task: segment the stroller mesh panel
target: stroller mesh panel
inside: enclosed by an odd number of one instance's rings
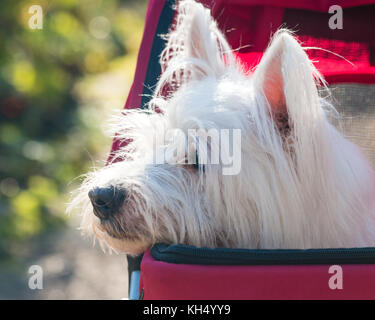
[[[330,99],[336,108],[340,115],[341,124],[343,132],[347,138],[356,144],[361,147],[366,156],[370,159],[371,163],[375,166],[375,85],[353,84],[341,84],[332,86],[330,88],[332,95]]]

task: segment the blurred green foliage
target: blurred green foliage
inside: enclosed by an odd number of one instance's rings
[[[7,0],[1,0],[0,5],[0,193],[0,257],[15,255],[19,246],[24,246],[27,240],[55,227],[64,225],[66,220],[65,213],[69,182],[89,169],[93,165],[90,158],[109,151],[111,140],[103,135],[103,118],[111,109],[123,107],[132,77],[142,32],[146,1],[94,0],[39,0],[35,2]],[[29,9],[32,4],[39,4],[43,10],[43,30],[29,28],[30,14]],[[74,182],[69,188],[74,189]]]

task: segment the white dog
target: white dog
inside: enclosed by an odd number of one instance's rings
[[[173,244],[179,243],[203,247],[260,248],[310,248],[375,246],[375,173],[358,148],[343,137],[330,122],[331,117],[336,115],[334,108],[318,95],[317,83],[323,80],[296,39],[287,31],[281,30],[276,33],[254,73],[246,74],[236,60],[227,42],[210,15],[210,11],[192,0],[180,1],[176,26],[167,37],[168,41],[161,58],[163,71],[148,110],[128,110],[116,119],[115,129],[120,139],[130,139],[130,143],[118,152],[117,157],[122,159],[88,175],[71,204],[71,208],[80,206],[83,213],[82,229],[93,234],[112,249],[132,254],[141,253],[158,241]],[[229,158],[228,151],[232,150],[241,168],[232,174],[224,174],[224,160]],[[193,143],[197,138],[192,128],[207,132],[206,147]],[[161,154],[165,157],[164,163],[155,163],[155,157]],[[207,131],[220,132],[219,141]],[[218,162],[210,163],[216,155],[220,155]],[[198,159],[198,164],[192,164],[190,159]],[[224,137],[230,140],[223,144]]]

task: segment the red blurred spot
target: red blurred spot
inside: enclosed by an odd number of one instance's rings
[[[15,118],[19,116],[22,112],[25,107],[26,106],[24,102],[19,99],[15,97],[10,97],[3,99],[0,104],[1,106],[1,112],[5,117],[10,118]]]

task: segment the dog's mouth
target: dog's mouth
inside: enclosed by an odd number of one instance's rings
[[[121,240],[120,239],[124,238],[122,234],[121,235],[119,231],[114,232],[114,229],[111,225],[110,227],[108,226],[112,223],[107,220],[100,220],[100,229],[108,235],[113,238],[117,239]],[[117,229],[116,227],[115,229]]]
[[[106,233],[109,236],[118,240],[129,239],[129,235],[127,235],[125,231],[124,231],[116,220],[108,218],[109,219],[100,219],[100,223],[99,223],[98,227],[101,231]]]
[[[139,237],[129,230],[125,230],[124,228],[125,227],[120,224],[120,222],[113,218],[110,218],[106,219],[99,219],[99,222],[97,226],[99,230],[105,233],[110,237],[119,240],[134,241],[139,240]]]

